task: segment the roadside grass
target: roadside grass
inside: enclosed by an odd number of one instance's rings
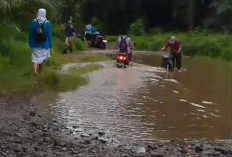
[[[38,81],[43,87],[43,89],[49,89],[56,92],[64,92],[77,89],[80,86],[87,84],[89,82],[81,75],[91,72],[102,69],[101,68],[101,66],[96,64],[91,64],[82,67],[78,67],[69,69],[69,73],[65,74],[60,74],[50,69],[46,69],[44,73],[37,78],[36,78]]]
[[[92,72],[98,70],[102,69],[101,68],[101,66],[97,64],[89,64],[91,65],[87,65],[83,67],[76,67],[69,69],[70,74],[75,75],[81,75]]]
[[[33,74],[30,69],[25,73],[20,69],[14,69],[6,70],[8,71],[1,74],[5,74],[0,77],[0,95],[14,94],[19,95],[28,95],[46,91],[60,92],[64,92],[77,89],[79,86],[87,84],[89,82],[82,75],[93,71],[101,69],[101,66],[100,66],[96,64],[93,64],[77,68],[73,68],[69,70],[69,73],[65,74],[61,74],[56,72],[49,67],[45,68],[43,73],[41,75],[35,76]]]
[[[214,58],[221,58],[228,61],[232,61],[232,46],[231,42],[232,40],[232,36],[227,34],[217,33],[201,32],[195,31],[197,32],[189,32],[184,33],[176,32],[169,32],[165,33],[161,32],[155,32],[157,33],[151,35],[149,34],[141,36],[136,36],[130,35],[132,41],[137,45],[135,46],[137,50],[145,50],[158,51],[162,48],[172,35],[176,36],[181,42],[183,46],[183,51],[184,55],[193,56],[208,56]],[[110,36],[111,45],[112,44],[116,42],[117,36]]]
[[[84,85],[87,83],[87,80],[80,75],[82,75],[81,73],[77,75],[71,74],[62,74],[56,73],[56,72],[51,70],[47,70],[41,75],[37,78],[38,84],[41,87],[39,88],[50,90],[54,92],[64,92],[77,89],[79,86]]]
[[[97,54],[88,54],[81,51],[87,49],[86,43],[76,39],[74,53],[72,54],[63,55],[62,52],[64,48],[64,42],[63,29],[62,27],[54,26],[53,31],[53,47],[51,50],[51,58],[46,62],[44,70],[42,74],[38,76],[34,76],[32,72],[31,65],[31,51],[28,45],[28,33],[23,32],[17,29],[16,27],[8,25],[1,25],[0,29],[5,31],[0,31],[0,38],[1,36],[0,45],[0,95],[7,95],[11,94],[18,95],[32,95],[36,93],[45,91],[50,90],[52,91],[63,92],[76,89],[81,85],[87,84],[87,80],[80,75],[90,71],[99,69],[95,67],[84,67],[80,69],[78,73],[61,74],[56,72],[62,65],[67,63],[86,62],[93,62],[109,60],[106,56]]]
[[[110,42],[116,42],[119,36],[107,36],[107,41]]]
[[[102,54],[96,54],[86,53],[82,53],[84,54],[79,54],[77,55],[73,54],[69,54],[65,57],[64,58],[62,65],[63,64],[70,63],[74,63],[79,62],[77,63],[90,62],[94,62],[105,61],[109,60],[109,58]]]

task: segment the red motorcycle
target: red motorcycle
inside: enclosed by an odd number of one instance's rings
[[[129,60],[128,55],[127,53],[118,53],[117,56],[116,62],[116,66],[119,68],[124,68],[122,67],[126,68],[129,64]]]

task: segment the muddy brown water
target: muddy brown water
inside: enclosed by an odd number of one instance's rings
[[[157,100],[163,102],[162,104],[157,103],[144,99],[144,105],[149,122],[154,120],[148,116],[152,114],[152,111],[157,111],[157,117],[156,126],[153,128],[156,136],[162,138],[209,138],[213,139],[218,138],[231,138],[232,132],[232,68],[231,64],[221,60],[217,60],[201,57],[185,57],[183,60],[183,73],[174,72],[170,77],[178,81],[180,84],[170,84],[170,82],[161,82],[161,86],[151,85],[147,86],[146,96]],[[154,66],[159,66],[160,64],[161,57],[154,55],[138,55],[136,58],[137,62]]]
[[[187,138],[195,138],[226,139],[232,137],[232,81],[232,65],[223,61],[197,57],[196,58],[186,57],[183,60],[184,67],[181,73],[176,71],[170,75],[168,80],[165,77],[165,71],[159,67],[161,58],[159,55],[145,54],[137,54],[134,59],[140,65],[135,65],[126,69],[119,69],[114,66],[114,62],[105,62],[99,63],[105,67],[101,70],[88,74],[89,84],[75,91],[60,94],[59,98],[53,108],[57,119],[65,123],[73,132],[82,130],[103,131],[109,135],[125,141],[144,140]],[[72,128],[80,128],[76,130]]]

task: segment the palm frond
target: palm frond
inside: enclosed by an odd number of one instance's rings
[[[10,1],[6,0],[0,0],[0,8],[3,13],[7,13],[6,12],[11,10],[11,6]]]

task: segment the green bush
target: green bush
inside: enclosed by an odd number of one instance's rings
[[[79,51],[77,50],[82,51],[83,51],[87,50],[88,46],[87,48],[87,44],[79,39],[76,39],[74,42],[74,47],[75,45],[74,50]]]
[[[132,36],[131,38],[132,42],[134,42],[136,46],[136,49],[141,50],[148,50],[148,41],[150,40],[144,39],[146,38],[142,36],[140,37]]]
[[[92,17],[90,21],[90,22],[95,28],[96,29],[102,29],[103,27],[103,22],[102,22],[96,17]]]
[[[52,28],[53,38],[57,38],[62,41],[66,40],[65,39],[65,27],[61,25],[55,25],[57,24],[53,25],[52,24]]]
[[[107,36],[108,43],[109,42],[114,42],[116,45],[116,42],[118,38],[118,36]]]
[[[137,19],[135,22],[130,25],[130,30],[129,34],[135,35],[138,36],[144,35],[145,31],[144,20],[142,19]]]

